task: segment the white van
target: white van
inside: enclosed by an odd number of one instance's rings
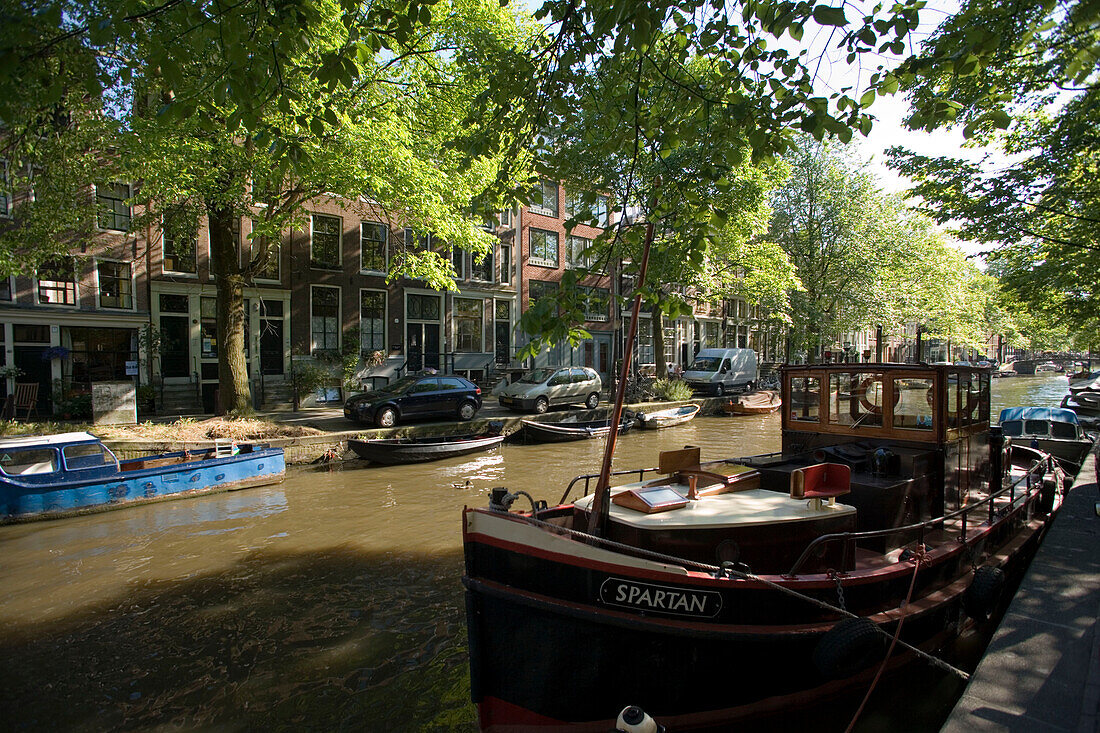
[[[683,379],[697,392],[721,396],[728,393],[744,391],[753,387],[758,378],[758,368],[756,354],[752,349],[742,348],[721,349],[716,347],[699,350],[691,366],[683,373]]]

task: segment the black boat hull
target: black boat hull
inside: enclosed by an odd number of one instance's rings
[[[523,425],[523,432],[524,438],[533,442],[567,442],[606,437],[610,432],[609,420],[577,423],[542,423],[524,420]],[[619,435],[628,432],[634,424],[633,418],[620,423],[618,430]]]
[[[371,440],[348,440],[348,446],[360,458],[376,463],[387,465],[405,464],[440,460],[489,450],[500,445],[505,437],[501,435],[465,435],[430,439],[430,441],[393,439]]]

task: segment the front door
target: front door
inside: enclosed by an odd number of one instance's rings
[[[495,363],[501,365],[508,365],[511,361],[511,341],[510,302],[498,299],[495,303]]]
[[[284,374],[283,363],[283,321],[279,319],[260,319],[260,367],[262,375],[280,375]]]
[[[407,324],[407,332],[408,370],[413,373],[425,368],[433,368],[438,369],[440,364],[440,327],[438,323],[418,323],[412,322]]]
[[[190,335],[190,325],[188,316],[162,315],[160,319],[161,339],[161,373],[163,377],[169,378],[182,377],[191,377]]]
[[[52,382],[51,362],[41,358],[48,346],[25,346],[15,345],[13,349],[13,365],[22,371],[23,375],[16,380],[17,383],[30,383],[37,382],[39,386],[37,396],[37,408],[38,414],[48,416],[50,413]]]

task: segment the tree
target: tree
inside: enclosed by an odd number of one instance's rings
[[[990,245],[989,259],[1000,280],[1025,304],[1080,331],[1093,325],[1100,314],[1095,297],[1100,269],[1100,181],[1095,174],[1100,162],[1096,133],[1100,118],[1100,87],[1095,60],[1100,56],[1099,11],[1095,5],[1075,0],[1007,6],[980,0],[969,0],[933,34],[899,72],[915,109],[909,120],[911,126],[928,129],[943,117],[962,127],[974,145],[998,146],[1008,159],[997,166],[992,160],[973,162],[945,157],[920,156],[901,149],[892,150],[892,165],[918,183],[912,191],[923,199],[937,221],[952,225],[961,237]]]
[[[972,268],[960,252],[948,246],[927,218],[908,210],[902,201],[879,190],[873,178],[850,153],[833,145],[804,139],[797,152],[790,156],[791,176],[773,197],[774,214],[768,236],[785,250],[804,289],[792,294],[792,347],[813,360],[836,334],[880,325],[888,332],[908,322],[924,322],[938,332],[956,329],[971,314],[961,297]]]
[[[465,156],[451,148],[472,98],[483,89],[483,67],[499,49],[522,44],[529,33],[495,3],[466,0],[422,6],[411,19],[379,4],[360,17],[358,8],[321,0],[300,3],[293,32],[282,9],[276,18],[263,3],[164,6],[148,17],[115,19],[114,35],[103,36],[95,23],[66,41],[82,38],[69,53],[77,57],[111,44],[118,60],[89,70],[81,67],[71,81],[97,87],[100,97],[89,102],[74,125],[99,167],[69,179],[72,187],[88,186],[108,173],[142,182],[135,199],[146,211],[135,223],[162,226],[176,237],[192,236],[202,216],[209,222],[212,270],[218,290],[220,412],[246,413],[251,408],[244,353],[243,287],[267,261],[268,249],[288,226],[301,222],[306,202],[324,194],[350,199],[367,195],[421,233],[431,232],[454,246],[485,252],[493,241],[480,227],[479,200],[489,209],[499,208],[499,198],[486,193],[500,177],[499,155]],[[413,276],[436,288],[454,288],[452,264],[437,252],[407,251],[398,259],[390,276]],[[233,225],[242,215],[255,217],[250,261],[243,266]],[[21,118],[28,134],[13,140],[21,159],[33,159],[37,149],[23,144],[40,124]],[[261,83],[249,64],[266,65],[269,77],[246,98],[228,85]],[[20,218],[31,227],[54,212],[30,205]],[[108,120],[89,137],[87,119]],[[74,14],[74,24],[89,16],[91,5]],[[50,59],[62,70],[67,57],[60,52]],[[83,207],[83,226],[94,220],[91,208]],[[264,43],[288,45],[267,53]],[[52,91],[53,78],[40,81]]]

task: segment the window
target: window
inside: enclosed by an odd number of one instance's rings
[[[281,246],[277,244],[267,246],[266,259],[262,264],[258,263],[253,265],[253,278],[257,280],[263,280],[277,282],[281,280]],[[250,262],[255,264],[265,244],[264,239],[251,241]]]
[[[112,262],[98,262],[97,267],[99,286],[99,307],[133,309],[133,285],[131,275],[131,267],[130,263]]]
[[[558,283],[553,282],[533,280],[529,282],[530,302],[533,303],[542,297],[547,296],[553,296],[559,288]]]
[[[608,200],[607,196],[597,196],[593,204],[587,206],[582,199],[582,194],[567,195],[565,205],[567,217],[576,218],[582,223],[603,228],[607,227]]]
[[[466,353],[482,351],[482,342],[484,311],[483,301],[478,299],[454,298],[456,352]]]
[[[181,273],[193,275],[197,273],[197,239],[194,234],[187,236],[174,235],[170,237],[167,231],[162,233],[163,255],[162,267],[165,272]]]
[[[558,245],[558,233],[537,229],[530,229],[530,263],[543,266],[557,267],[559,262]]]
[[[13,301],[12,276],[2,276],[0,279],[0,301]]]
[[[512,247],[512,240],[500,242],[499,252],[500,250],[499,282],[503,284],[511,284],[512,280],[512,267],[511,263]]]
[[[341,245],[342,223],[340,218],[314,214],[312,218],[312,227],[310,251],[311,260],[310,264],[311,268],[337,270],[341,269]]]
[[[10,184],[8,162],[5,160],[0,160],[0,217],[6,218],[11,216],[12,197],[10,189]]]
[[[790,419],[795,421],[818,422],[821,393],[820,380],[815,377],[793,377],[790,382],[790,405],[788,406]]]
[[[471,258],[470,277],[474,279],[489,282],[493,282],[494,262],[493,252],[491,248],[490,251],[482,256],[471,253]]]
[[[311,286],[311,351],[336,351],[339,347],[340,295],[340,289],[326,286]]]
[[[609,311],[608,307],[610,299],[610,292],[608,289],[591,287],[581,287],[580,290],[584,295],[585,301],[585,319],[589,321],[605,322],[609,320]]]
[[[499,226],[510,227],[513,225],[513,210],[509,208],[499,212],[498,216]]]
[[[95,188],[98,218],[98,224],[101,229],[124,231],[129,229],[131,213],[126,200],[130,197],[130,188],[128,184],[111,183],[109,184],[97,184]]]
[[[415,294],[409,294],[407,297],[407,318],[416,320],[427,321],[440,321],[440,300],[438,296]]]
[[[38,303],[73,306],[77,305],[76,294],[75,261],[70,259],[60,259],[44,263],[38,268],[37,279]]]
[[[434,246],[435,242],[434,235],[431,234],[419,235],[411,228],[404,229],[404,241],[405,249],[409,251],[414,251],[419,250],[424,251],[428,251]]]
[[[458,247],[452,247],[451,257],[456,279],[465,279],[465,269],[466,251]]]
[[[585,267],[589,264],[585,254],[591,243],[589,239],[581,237],[569,236],[567,239],[567,262],[570,266],[579,267]]]
[[[704,347],[708,347],[711,348],[719,346],[718,333],[719,323],[711,321],[703,323],[704,331],[703,335],[704,343]]]
[[[218,354],[217,331],[217,298],[203,297],[200,301],[200,327],[201,357],[205,359],[217,358]],[[247,337],[244,342],[247,344]]]
[[[376,222],[363,221],[361,225],[361,270],[385,273],[388,269],[388,229],[386,225]]]
[[[532,201],[529,207],[531,212],[555,218],[558,216],[558,183],[553,181],[543,180],[538,188],[533,192]]]
[[[187,295],[173,294],[162,294],[159,295],[160,311],[163,313],[176,313],[189,314],[189,304]]]
[[[360,321],[361,349],[364,354],[376,351],[385,351],[385,291],[360,290]]]

